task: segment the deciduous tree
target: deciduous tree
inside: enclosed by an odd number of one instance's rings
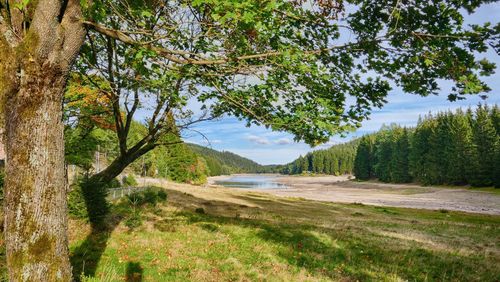
[[[342,1],[258,1],[254,0],[232,1],[113,1],[41,0],[35,1],[1,0],[0,8],[0,94],[6,129],[5,140],[7,157],[6,172],[5,223],[7,262],[11,280],[49,281],[70,280],[66,228],[66,195],[63,129],[61,103],[69,71],[85,40],[92,41],[89,31],[103,34],[113,46],[117,41],[132,47],[130,56],[144,58],[143,68],[168,70],[172,77],[191,81],[191,85],[201,90],[196,96],[202,102],[209,102],[215,115],[229,113],[253,123],[293,133],[297,139],[316,144],[328,140],[329,136],[358,126],[368,115],[371,108],[381,106],[389,89],[389,80],[411,93],[427,95],[439,92],[438,79],[453,81],[454,87],[448,98],[452,100],[489,90],[478,76],[491,74],[494,68],[487,60],[475,60],[474,52],[485,52],[489,44],[498,51],[498,29],[489,25],[467,27],[463,25],[463,15],[490,1]],[[341,29],[351,33],[350,40],[344,40]],[[349,95],[354,102],[346,106]]]

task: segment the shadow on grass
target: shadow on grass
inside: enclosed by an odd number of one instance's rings
[[[70,259],[73,269],[73,276],[76,281],[80,281],[82,275],[89,277],[95,277],[97,267],[104,252],[107,246],[108,241],[112,233],[121,220],[117,219],[114,222],[103,228],[104,227],[95,228],[93,226],[90,233],[81,244],[72,251]]]
[[[143,269],[140,263],[138,262],[129,262],[127,263],[125,281],[130,282],[141,282],[143,279]]]
[[[210,232],[218,232],[226,226],[236,226],[249,229],[247,236],[255,236],[276,246],[276,254],[288,264],[305,270],[309,273],[316,273],[333,280],[349,279],[362,281],[381,280],[472,280],[491,281],[500,272],[488,270],[493,266],[485,256],[457,252],[451,241],[448,248],[435,248],[431,245],[424,245],[411,239],[390,237],[377,231],[388,229],[413,232],[420,235],[426,228],[433,232],[441,226],[438,220],[434,226],[428,222],[417,226],[410,220],[401,221],[402,214],[393,209],[359,205],[333,205],[310,201],[297,201],[278,198],[263,198],[243,194],[234,197],[255,207],[224,201],[200,199],[192,195],[168,189],[169,197],[175,200],[171,203],[181,208],[177,215],[185,218],[188,224],[195,224],[204,230]],[[422,211],[425,217],[431,211]],[[320,222],[326,220],[330,223],[325,225]],[[420,217],[411,215],[411,219]],[[351,215],[356,212],[356,219]],[[435,211],[436,216],[440,217],[439,213]]]
[[[236,199],[250,203],[254,206],[249,206],[245,204],[214,200],[208,201],[189,194],[173,190],[168,190],[169,198],[174,200],[171,203],[182,209],[176,215],[186,219],[187,224],[195,224],[207,232],[219,232],[222,226],[234,225],[256,231],[255,236],[265,241],[269,241],[279,246],[277,255],[281,257],[290,265],[305,269],[311,273],[320,273],[324,276],[334,279],[340,277],[336,268],[346,260],[346,250],[332,243],[332,237],[320,235],[318,231],[324,231],[326,229],[313,225],[294,223],[282,219],[281,211],[290,210],[303,215],[305,211],[312,208],[307,206],[307,202],[295,201],[290,201],[282,199],[262,198],[260,194],[234,195]],[[270,219],[251,218],[263,213],[270,217]],[[370,277],[360,274],[356,278],[365,280]]]
[[[251,252],[258,261],[260,254],[256,253],[253,244],[259,244],[259,240],[271,242],[274,254],[287,264],[297,268],[286,271],[302,271],[333,280],[358,280],[362,281],[383,280],[428,280],[493,281],[500,271],[487,270],[492,265],[484,255],[470,255],[457,253],[455,248],[445,249],[433,248],[409,239],[386,236],[379,230],[413,231],[420,232],[419,228],[430,228],[432,232],[446,231],[446,226],[437,222],[426,222],[421,225],[413,221],[398,218],[419,219],[424,220],[430,212],[424,212],[419,216],[393,212],[400,210],[360,205],[334,205],[305,200],[301,201],[247,194],[234,195],[232,200],[244,201],[244,204],[223,200],[208,200],[175,190],[166,189],[169,195],[169,204],[179,208],[174,218],[155,219],[154,226],[164,232],[176,232],[176,225],[194,224],[207,232],[226,232],[225,227],[233,226],[246,228],[245,235],[235,234],[234,240],[242,239],[243,244],[240,248],[244,255]],[[120,218],[115,218],[105,230],[93,229],[88,237],[73,253],[72,260],[76,279],[81,272],[88,276],[95,276],[98,263],[107,245],[108,240],[116,226],[120,223]],[[126,281],[141,281],[143,274],[142,266],[137,262],[129,262],[126,269]],[[443,216],[438,211],[431,219]]]
[[[111,206],[106,200],[107,194],[107,190],[104,185],[98,186],[95,184],[85,183],[81,186],[91,228],[91,232],[80,245],[73,250],[70,258],[73,269],[73,277],[76,281],[80,280],[82,276],[89,277],[95,277],[97,268],[111,236],[116,227],[124,220],[126,225],[131,229],[140,226],[142,222],[141,210],[149,206],[156,206],[156,203],[167,200],[167,195],[163,189],[150,187],[148,189],[132,193],[125,197],[126,200],[119,200]],[[131,277],[126,281],[142,281],[142,268],[138,262],[130,262],[127,266],[127,277]]]
[[[81,185],[83,197],[91,227],[91,231],[82,243],[71,252],[70,260],[73,270],[73,277],[75,281],[80,281],[82,276],[91,277],[95,276],[97,267],[106,248],[109,239],[112,233],[122,220],[121,216],[114,215],[109,213],[110,209],[110,205],[107,201],[107,190],[106,185],[93,182],[82,182]]]
[[[256,236],[262,240],[269,241],[279,246],[277,255],[285,259],[287,264],[305,269],[311,273],[319,273],[332,279],[340,277],[334,270],[346,260],[346,252],[343,248],[329,244],[332,238],[317,236],[318,227],[303,225],[299,226],[269,222],[264,220],[237,218],[231,218],[206,214],[193,213],[189,211],[181,211],[176,214],[185,218],[188,224],[196,224],[206,231],[211,232],[218,232],[221,226],[235,225],[241,227],[248,228],[256,231]],[[370,279],[367,275],[357,274],[356,278],[363,280]]]

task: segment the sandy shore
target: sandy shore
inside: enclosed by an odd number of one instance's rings
[[[482,191],[479,189],[475,190],[460,188],[425,187],[409,184],[390,184],[375,182],[359,182],[351,181],[345,176],[320,176],[316,177],[292,176],[276,176],[276,181],[288,186],[288,188],[280,189],[254,189],[258,191],[286,197],[297,197],[314,200],[344,203],[360,203],[370,205],[428,209],[437,210],[451,210],[500,215],[500,194]],[[211,182],[226,179],[230,176],[221,176],[216,178],[210,178]]]
[[[216,181],[223,181],[228,179],[233,176],[229,175],[221,175],[219,176],[214,176],[208,177],[207,181],[208,185],[214,185]]]
[[[271,174],[265,173],[261,174],[257,174],[239,173],[241,174],[224,175],[216,176],[212,176],[207,178],[207,184],[210,185],[215,185],[215,182],[218,181],[225,181],[236,176],[263,176],[272,177],[277,179],[280,178],[280,179],[283,178],[288,177],[283,175],[277,174]]]

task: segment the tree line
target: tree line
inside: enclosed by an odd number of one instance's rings
[[[281,169],[281,173],[286,174],[293,174],[312,173],[336,175],[351,174],[353,171],[354,165],[354,161],[356,154],[357,141],[355,140],[350,142],[333,146],[331,148],[322,150],[317,150],[300,157],[289,164],[282,167]]]
[[[472,109],[442,112],[433,115],[429,114],[421,118],[415,128],[405,128],[395,125],[384,127],[376,133],[364,136],[360,139],[354,164],[354,173],[357,179],[364,180],[377,177],[380,181],[397,183],[416,182],[426,185],[445,185],[500,186],[500,110],[498,106],[479,105],[474,111]]]

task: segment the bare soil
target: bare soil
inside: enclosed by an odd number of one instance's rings
[[[391,184],[376,182],[359,182],[351,180],[346,176],[276,176],[278,182],[286,184],[289,188],[277,189],[254,189],[258,191],[285,197],[295,197],[313,200],[343,203],[360,203],[368,205],[400,207],[436,210],[451,210],[478,213],[500,215],[500,194],[479,189],[456,188],[427,186],[425,187],[413,184]]]

